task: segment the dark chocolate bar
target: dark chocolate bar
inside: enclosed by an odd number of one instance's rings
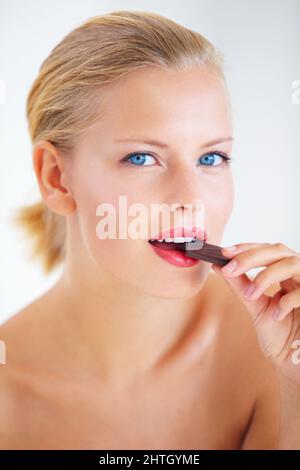
[[[223,255],[221,251],[221,247],[217,245],[209,244],[200,240],[199,248],[196,245],[197,241],[195,242],[185,242],[185,249],[187,256],[199,259],[215,264],[222,266],[226,265],[231,259]]]
[[[197,239],[190,242],[177,243],[169,242],[164,245],[164,249],[184,251],[186,255],[190,257],[199,259],[215,264],[222,266],[226,265],[231,259],[227,257],[222,254],[220,246],[206,243],[204,240]],[[153,244],[159,246],[159,242],[154,240]]]

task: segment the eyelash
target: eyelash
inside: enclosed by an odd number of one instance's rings
[[[228,157],[228,155],[222,152],[217,151],[213,151],[207,153],[200,157],[198,158],[200,159],[208,155],[210,155],[214,154],[219,156],[223,158],[223,162],[221,164],[217,165],[198,165],[200,166],[216,168],[232,163],[233,158]],[[121,162],[128,165],[128,166],[141,167],[151,167],[155,165],[137,165],[130,163],[129,159],[134,156],[137,155],[149,155],[154,158],[156,159],[156,156],[154,155],[150,152],[146,152],[140,151],[142,152],[134,152],[128,155],[121,160]]]

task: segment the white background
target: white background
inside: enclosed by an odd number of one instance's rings
[[[59,275],[60,268],[46,278],[38,263],[28,261],[28,244],[22,239],[23,235],[8,223],[12,209],[36,199],[39,193],[32,165],[31,145],[25,115],[25,105],[28,92],[42,62],[58,42],[75,27],[90,17],[121,9],[132,9],[157,12],[201,33],[223,51],[226,61],[226,74],[232,102],[235,140],[233,158],[236,197],[234,210],[224,233],[223,246],[241,242],[281,242],[300,252],[299,224],[300,138],[300,105],[292,102],[293,82],[300,79],[300,0],[188,0],[130,1],[54,0],[50,2],[34,0],[7,0],[0,3],[0,138],[1,152],[0,213],[0,321],[4,320],[45,291]]]

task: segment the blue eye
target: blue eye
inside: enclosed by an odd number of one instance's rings
[[[150,158],[154,159],[155,158],[151,155],[150,154],[141,152],[142,153],[136,153],[131,155],[124,160],[127,162],[133,163],[134,166],[151,166],[151,161],[149,164],[149,160],[148,158],[148,163],[144,164],[147,160],[146,156],[150,157]]]
[[[225,164],[231,162],[229,161],[233,160],[226,155],[219,152],[212,152],[203,156],[199,159],[200,161],[202,160],[204,166],[222,166],[220,165],[224,162]],[[220,164],[214,165],[215,159],[214,155],[222,159],[222,161]]]
[[[227,155],[220,152],[212,152],[204,155],[198,160],[203,162],[199,165],[204,166],[209,166],[218,167],[222,165],[222,163],[229,164],[233,158],[229,158]],[[148,152],[137,152],[139,153],[134,153],[124,158],[122,161],[126,163],[130,164],[134,166],[153,166],[153,163],[151,163],[151,159],[155,161],[157,159]],[[215,156],[219,157],[222,161],[218,164],[214,164],[216,159]]]

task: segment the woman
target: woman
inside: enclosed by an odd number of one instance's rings
[[[40,256],[47,273],[62,262],[63,272],[54,286],[1,325],[0,337],[6,344],[7,364],[1,368],[1,449],[270,449],[299,444],[295,414],[285,405],[294,400],[292,408],[299,405],[300,371],[291,361],[291,345],[299,328],[299,254],[281,244],[244,243],[224,253],[238,262],[238,270],[226,275],[224,269],[203,261],[195,261],[177,252],[169,255],[149,242],[152,238],[160,239],[160,231],[177,227],[173,221],[145,238],[119,237],[101,238],[97,229],[101,204],[110,204],[120,216],[119,197],[125,194],[129,208],[138,203],[148,210],[155,204],[177,205],[171,216],[187,214],[184,228],[193,227],[185,203],[195,207],[200,200],[205,212],[205,231],[185,231],[183,235],[205,237],[211,244],[219,244],[233,206],[234,192],[230,161],[232,145],[232,127],[229,100],[224,78],[220,53],[201,35],[157,14],[132,11],[118,11],[92,18],[66,36],[43,63],[28,97],[27,113],[33,146],[33,163],[42,199],[32,206],[21,208],[17,219],[35,239],[34,254]],[[257,266],[268,266],[252,282],[260,289],[252,300],[243,296],[252,281],[244,272]],[[279,322],[272,316],[279,306],[285,318]],[[144,228],[148,222],[149,210],[141,221]]]

